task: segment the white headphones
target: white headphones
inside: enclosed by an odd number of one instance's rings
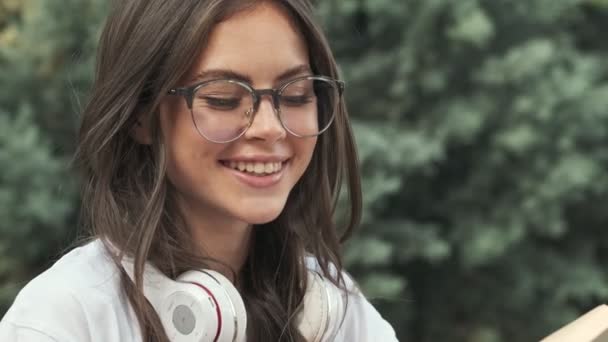
[[[144,294],[158,314],[170,341],[175,342],[246,342],[247,315],[243,301],[237,290],[229,280],[218,272],[210,270],[187,271],[174,280],[167,277],[150,264],[146,264],[144,272]],[[337,330],[343,310],[343,302],[339,289],[329,282],[325,282],[322,276],[316,272],[308,270],[307,291],[303,300],[303,310],[296,318],[297,326],[308,342],[332,341],[327,336],[334,336],[336,332],[329,334],[328,330]],[[132,261],[123,259],[122,264],[129,277],[134,281]]]

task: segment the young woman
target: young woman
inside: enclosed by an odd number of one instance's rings
[[[335,62],[323,34],[313,20],[311,4],[304,0],[261,1],[257,0],[115,0],[100,39],[96,76],[90,99],[84,111],[76,161],[82,172],[84,220],[92,233],[92,240],[62,257],[55,265],[29,283],[20,293],[0,324],[0,340],[21,342],[152,341],[187,341],[167,331],[167,323],[189,333],[195,327],[187,305],[180,307],[181,316],[163,317],[147,278],[163,279],[176,286],[175,279],[188,270],[203,270],[225,288],[234,286],[246,309],[246,341],[395,341],[394,331],[362,295],[342,268],[339,236],[346,238],[359,220],[361,201],[356,154]],[[345,228],[339,229],[332,218],[342,183],[349,187],[350,215]],[[211,340],[219,340],[220,330],[233,322],[219,314],[220,302],[210,293],[211,307],[218,311]],[[319,334],[311,337],[301,322],[318,320],[317,315],[324,317]],[[234,324],[235,339],[245,340],[235,332],[245,326],[243,321]]]

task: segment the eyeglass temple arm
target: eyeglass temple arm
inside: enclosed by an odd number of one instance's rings
[[[345,82],[340,80],[336,80],[337,86],[338,84],[339,94],[342,95],[345,89]]]
[[[172,95],[188,95],[190,92],[191,91],[187,88],[173,88],[169,90],[168,90],[167,94]]]

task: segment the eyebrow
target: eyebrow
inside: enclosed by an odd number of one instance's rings
[[[240,73],[230,69],[211,69],[202,71],[195,76],[192,80],[194,82],[201,82],[213,79],[232,79],[244,82],[249,84],[253,84],[251,77],[245,74]],[[290,68],[285,71],[275,78],[275,82],[278,83],[285,81],[293,77],[306,74],[312,74],[312,71],[309,65],[302,64]]]

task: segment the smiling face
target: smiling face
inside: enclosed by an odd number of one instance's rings
[[[178,203],[190,225],[221,229],[225,227],[238,227],[269,222],[276,218],[284,208],[289,194],[306,169],[312,157],[317,138],[298,138],[286,132],[275,114],[271,97],[263,96],[251,126],[237,141],[221,144],[210,142],[201,136],[193,123],[191,112],[183,98],[179,96],[166,96],[160,107],[161,128],[167,152],[168,178],[177,190]],[[304,40],[282,9],[273,4],[263,3],[250,10],[241,12],[218,24],[212,31],[206,46],[182,85],[189,86],[209,79],[228,78],[245,80],[256,89],[276,88],[285,82],[300,76],[311,74],[307,47]]]

